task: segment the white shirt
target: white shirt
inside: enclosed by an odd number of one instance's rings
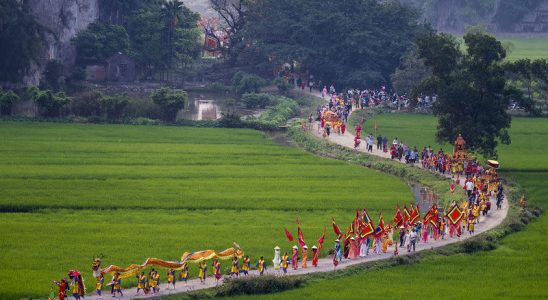
[[[472,191],[474,186],[473,182],[469,181],[467,182],[466,183],[466,189],[470,191]]]

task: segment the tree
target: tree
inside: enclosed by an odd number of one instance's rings
[[[4,91],[0,89],[0,115],[9,115],[11,114],[11,110],[13,103],[17,102],[20,99],[18,95],[13,92],[12,90]]]
[[[233,75],[232,81],[232,85],[235,93],[242,95],[245,93],[258,93],[261,87],[266,86],[266,81],[262,78],[256,75],[247,73],[241,71]]]
[[[197,43],[198,37],[198,33],[196,25],[198,19],[198,15],[190,11],[181,0],[169,0],[163,4],[160,14],[164,25],[165,46],[167,50],[164,54],[164,61],[167,67],[169,81],[169,71],[177,67],[181,68],[194,59],[199,55],[199,47]]]
[[[517,79],[512,82],[518,88],[523,85],[527,96],[516,99],[519,105],[529,112],[534,115],[538,115],[541,111],[536,108],[535,105],[534,92],[540,90],[539,87],[541,87],[548,82],[548,62],[544,59],[531,60],[527,58],[526,59],[522,59],[512,62],[506,62],[503,68],[513,76],[511,77]]]
[[[50,90],[41,91],[35,88],[31,88],[29,91],[33,100],[37,105],[39,109],[41,115],[45,117],[57,117],[61,115],[61,111],[64,107],[70,103],[71,99],[66,96],[64,92],[60,92],[56,93]]]
[[[173,92],[165,88],[161,88],[152,94],[151,97],[154,103],[158,105],[162,111],[163,119],[170,122],[175,121],[178,112],[184,107],[188,100],[188,96],[185,91],[181,91]]]
[[[52,89],[55,91],[57,91],[64,88],[64,84],[62,79],[63,73],[63,66],[61,62],[57,60],[50,60],[47,64],[45,69],[43,73],[43,81],[41,81],[40,85],[42,89]]]
[[[423,59],[419,58],[418,53],[416,48],[413,48],[410,52],[403,57],[399,68],[390,76],[393,87],[398,93],[411,95],[415,87],[432,74],[432,70],[426,66]]]
[[[129,102],[128,95],[124,93],[119,95],[111,96],[102,96],[99,100],[100,107],[102,112],[104,116],[107,120],[112,121],[120,118],[123,114],[125,109]]]
[[[240,62],[269,72],[276,65],[296,61],[324,82],[333,82],[341,86],[351,87],[376,86],[389,81],[389,77],[400,63],[401,56],[408,50],[421,28],[417,23],[417,13],[395,1],[359,0],[349,0],[343,1],[325,0],[296,1],[292,0],[265,0],[261,1],[248,1],[244,28],[235,36],[246,45],[240,55]]]
[[[124,27],[117,25],[108,24],[100,21],[95,22],[90,24],[86,30],[80,32],[73,40],[77,54],[76,59],[76,63],[81,66],[85,66],[91,64],[103,64],[108,57],[118,52],[127,53],[129,52],[129,37]]]
[[[234,61],[241,50],[245,47],[240,34],[246,24],[248,9],[248,5],[251,4],[251,0],[209,0],[210,4],[223,22],[223,28],[229,39],[228,45],[225,49],[225,55],[234,62]]]
[[[511,142],[507,130],[510,126],[511,119],[506,111],[511,97],[520,93],[507,85],[502,62],[507,54],[501,43],[491,36],[479,30],[471,30],[466,33],[464,40],[467,49],[465,54],[460,50],[459,44],[455,38],[447,34],[430,32],[419,38],[417,42],[419,57],[425,59],[425,64],[431,67],[434,73],[419,86],[423,91],[438,93],[438,100],[433,107],[434,114],[438,117],[437,140],[441,142],[453,142],[460,133],[466,138],[468,148],[481,154],[486,157],[497,157],[496,147],[499,141],[506,145]]]
[[[0,81],[4,80],[14,82],[22,80],[29,70],[32,62],[37,60],[38,55],[44,41],[43,28],[36,22],[26,1],[14,0],[4,0],[0,2]]]

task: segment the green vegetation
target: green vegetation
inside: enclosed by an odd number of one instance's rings
[[[5,90],[0,89],[0,115],[10,115],[11,111],[12,105],[20,99],[18,95],[16,94],[11,90],[3,91]]]
[[[509,47],[508,55],[507,59],[511,61],[528,58],[533,60],[534,59],[548,59],[548,51],[545,50],[548,49],[548,38],[522,37],[517,37],[513,38],[507,37],[497,37],[504,45],[508,45]]]
[[[2,122],[0,126],[1,145],[0,172],[1,244],[0,293],[6,298],[37,297],[47,294],[51,280],[61,278],[70,267],[83,271],[88,286],[92,283],[89,266],[93,255],[105,254],[104,263],[124,265],[142,262],[147,256],[176,260],[183,252],[210,248],[220,250],[231,246],[234,240],[252,257],[270,254],[275,243],[287,250],[289,246],[281,229],[285,226],[294,231],[296,218],[299,214],[306,238],[315,241],[333,216],[342,224],[349,222],[354,208],[366,206],[371,211],[392,210],[395,202],[410,201],[411,195],[408,186],[398,178],[342,162],[317,157],[298,149],[279,146],[264,137],[263,133],[253,130],[176,127]],[[32,279],[34,284],[12,278]],[[135,285],[130,278],[124,284]]]
[[[494,37],[476,28],[471,28],[463,38],[465,43],[466,51],[462,51],[456,38],[448,34],[431,32],[420,37],[417,42],[419,57],[425,59],[425,65],[432,68],[432,75],[420,83],[415,89],[416,93],[423,92],[438,95],[438,99],[433,105],[433,112],[438,118],[436,137],[437,141],[453,142],[460,133],[467,137],[467,147],[487,157],[497,158],[497,144],[510,144],[508,132],[511,120],[507,110],[511,100],[515,100],[521,103],[528,103],[522,107],[531,108],[531,99],[524,98],[520,90],[508,84],[508,80],[505,75],[505,70],[510,63],[503,64],[506,52],[501,43]],[[546,68],[546,63],[539,64],[540,68]],[[542,74],[547,73],[542,69]]]
[[[183,108],[188,101],[188,94],[184,91],[172,92],[166,88],[162,88],[152,94],[151,98],[155,104],[159,106],[163,114],[163,119],[171,122],[175,121],[178,111]]]
[[[103,64],[107,58],[117,52],[123,52],[135,58],[139,71],[148,78],[162,71],[165,78],[170,79],[170,72],[174,70],[180,70],[200,56],[199,31],[196,24],[200,16],[190,11],[181,1],[143,1],[123,0],[121,1],[100,1],[101,19],[91,24],[88,28],[77,35],[74,40],[77,51],[77,63],[82,67],[89,64]]]
[[[266,85],[266,81],[260,77],[256,75],[243,72],[239,71],[233,75],[232,80],[232,87],[235,93],[241,95],[248,93],[258,93],[261,87],[263,87]]]
[[[129,37],[124,27],[122,26],[109,24],[97,21],[88,25],[87,29],[79,33],[73,40],[76,50],[76,63],[84,67],[91,64],[104,64],[106,59],[117,52],[128,53],[129,49]]]
[[[420,29],[417,23],[418,15],[397,1],[371,1],[355,0],[347,1],[342,5],[336,1],[324,1],[320,0],[306,1],[276,0],[254,1],[239,0],[234,2],[244,3],[243,29],[235,32],[233,40],[240,39],[239,44],[243,44],[240,51],[234,54],[241,63],[270,75],[273,66],[291,62],[296,62],[314,75],[316,80],[335,83],[339,86],[360,86],[365,82],[371,87],[388,81],[390,75],[398,65],[401,57],[412,44]],[[231,45],[236,48],[240,45]]]

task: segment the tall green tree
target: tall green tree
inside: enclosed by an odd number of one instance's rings
[[[441,142],[453,142],[460,133],[467,140],[467,147],[487,157],[497,157],[496,148],[499,142],[506,144],[510,144],[510,137],[508,133],[512,118],[506,113],[511,97],[520,97],[520,93],[507,85],[507,81],[502,64],[503,60],[506,56],[506,52],[501,43],[491,36],[479,30],[471,30],[464,37],[466,52],[462,52],[456,39],[450,35],[431,32],[419,38],[417,44],[420,57],[425,59],[425,64],[433,69],[433,74],[422,83],[420,89],[438,94],[438,100],[433,107],[434,114],[438,117],[437,139]]]
[[[0,81],[7,81],[16,82],[22,80],[29,70],[33,61],[37,60],[39,52],[44,41],[43,28],[36,22],[26,1],[12,0],[1,0],[0,6]]]
[[[112,25],[101,21],[97,21],[90,24],[87,29],[79,33],[73,40],[77,52],[76,61],[77,65],[84,66],[90,64],[103,64],[106,59],[117,52],[128,53],[129,51],[129,37],[124,27],[117,25]]]

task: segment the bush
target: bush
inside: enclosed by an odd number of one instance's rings
[[[104,96],[99,99],[100,107],[101,107],[101,111],[105,118],[110,121],[115,120],[121,118],[127,105],[128,105],[129,101],[128,95],[124,93],[124,94],[112,96]]]
[[[183,108],[188,100],[188,96],[185,91],[171,92],[166,88],[162,88],[155,92],[151,96],[151,100],[159,106],[162,111],[164,121],[165,120],[171,122],[175,121],[178,111]]]
[[[62,109],[70,103],[71,99],[64,94],[63,92],[55,93],[50,90],[41,91],[35,88],[30,88],[29,92],[32,96],[33,101],[37,104],[41,115],[47,117],[57,117],[61,115]]]
[[[242,95],[246,93],[255,93],[259,92],[260,88],[266,85],[266,81],[262,78],[256,75],[243,72],[240,71],[235,74],[232,79],[232,83],[233,87],[235,93]]]
[[[214,83],[207,84],[205,88],[205,90],[214,92],[225,93],[229,92],[231,89],[230,87],[225,85],[225,84],[218,82],[212,82]]]
[[[19,96],[16,94],[11,90],[6,91],[0,90],[0,115],[9,115],[11,114],[11,110],[13,103],[19,101]]]
[[[137,118],[132,118],[126,121],[128,122],[125,123],[132,125],[158,125],[160,124],[159,120],[146,118],[144,117],[139,117]]]
[[[287,95],[290,90],[293,86],[292,84],[288,82],[285,78],[279,77],[277,77],[273,82],[273,84],[277,87],[279,92],[283,95]]]
[[[304,285],[306,279],[296,276],[274,276],[270,275],[268,276],[261,276],[247,277],[235,279],[228,279],[223,286],[221,286],[216,294],[217,297],[221,297],[250,294],[270,294],[300,287]]]
[[[277,105],[268,109],[259,117],[259,121],[266,123],[271,123],[275,125],[280,126],[284,125],[290,118],[298,114],[299,110],[299,106],[297,102],[291,99],[284,97],[279,97]]]
[[[71,112],[76,115],[86,117],[95,116],[99,116],[101,112],[100,99],[104,96],[100,92],[94,91],[89,91],[91,92],[86,92],[79,95],[73,98],[71,105]]]
[[[274,96],[269,94],[263,93],[247,93],[242,96],[241,100],[244,105],[248,108],[265,108],[269,106],[273,105],[277,103],[277,98]]]

